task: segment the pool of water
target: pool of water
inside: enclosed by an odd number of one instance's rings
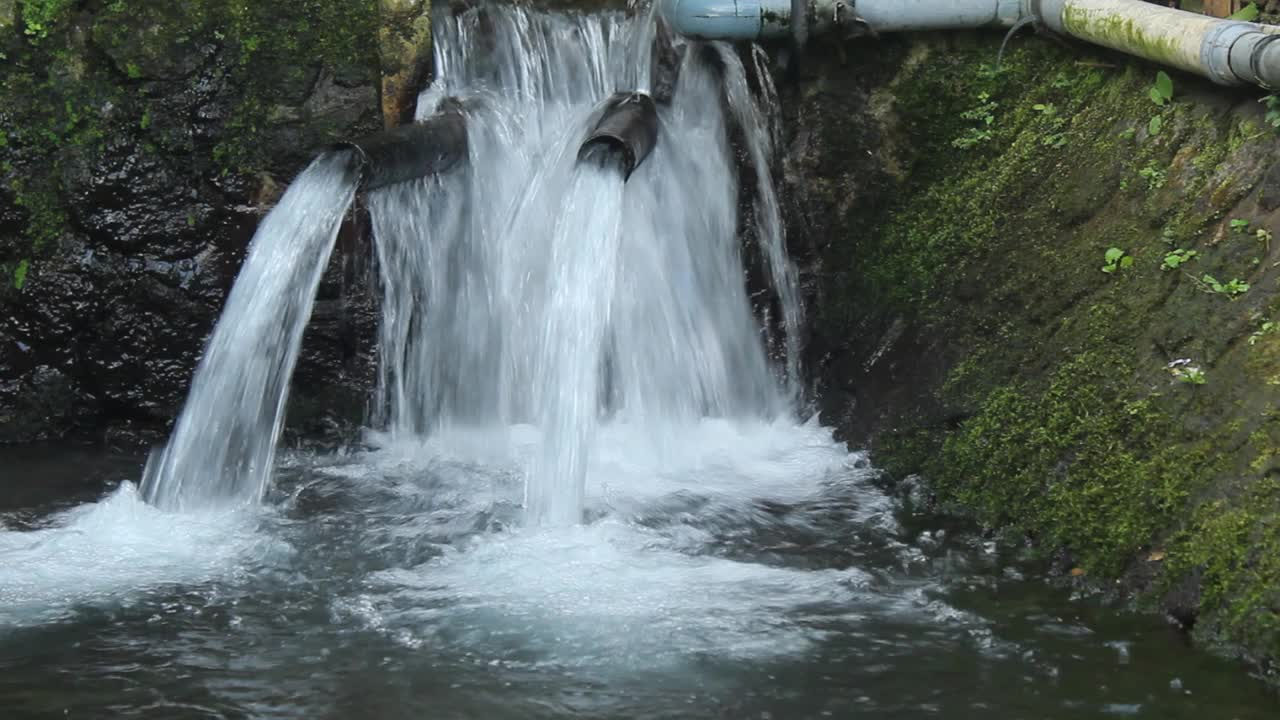
[[[1275,718],[1276,700],[1238,666],[1193,650],[1162,620],[1071,597],[979,539],[922,518],[907,518],[862,454],[848,452],[817,424],[708,421],[659,433],[606,425],[593,451],[588,480],[589,524],[565,529],[521,528],[522,473],[539,441],[533,429],[453,430],[423,442],[397,443],[375,436],[359,448],[323,453],[285,453],[275,487],[264,507],[197,514],[164,513],[142,503],[134,487],[143,458],[63,447],[3,450],[0,459],[0,716],[7,718],[826,718]]]

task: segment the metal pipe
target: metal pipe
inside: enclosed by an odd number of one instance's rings
[[[868,30],[875,33],[1013,26],[1035,21],[1056,32],[1204,76],[1222,85],[1253,84],[1280,89],[1280,31],[1273,27],[1201,15],[1136,0],[663,0],[662,12],[676,32],[705,39],[748,40],[798,38],[836,28]]]
[[[1280,87],[1280,41],[1274,31],[1254,23],[1216,18],[1132,0],[1038,0],[1039,16],[1048,28],[1083,40],[1201,75],[1223,85],[1256,84],[1271,88]]]
[[[688,36],[722,40],[753,40],[811,36],[839,27],[862,26],[875,32],[954,29],[999,26],[1009,27],[1028,15],[1030,0],[794,0],[663,0],[662,12],[675,31]]]
[[[1023,0],[904,0],[885,1],[849,0],[853,17],[878,33],[908,31],[921,31],[991,27],[1011,27],[1029,14],[1028,3]]]
[[[606,151],[621,158],[624,175],[629,178],[632,173],[649,155],[656,143],[659,123],[655,104],[650,96],[641,92],[621,92],[613,95],[604,102],[600,118],[595,124],[580,147],[578,156],[580,161],[599,151]]]
[[[422,122],[399,127],[356,140],[339,143],[334,147],[354,150],[361,164],[361,187],[367,191],[426,176],[447,171],[460,162],[467,154],[467,135],[466,122],[460,106],[449,102],[445,109]]]

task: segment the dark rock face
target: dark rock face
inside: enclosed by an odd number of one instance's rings
[[[909,323],[899,314],[857,311],[833,297],[833,290],[852,286],[861,270],[856,257],[866,241],[858,231],[894,200],[903,179],[897,150],[889,133],[890,119],[881,116],[872,92],[886,84],[906,53],[906,45],[892,41],[842,46],[821,38],[810,44],[804,56],[777,81],[786,132],[782,166],[782,198],[789,253],[798,266],[808,320],[803,360],[820,415],[843,435],[862,444],[890,419],[888,408],[902,408],[917,401],[921,376],[938,372],[937,363],[919,362],[928,355],[909,337],[904,340]]]
[[[140,30],[137,43],[126,33],[108,33],[100,17],[83,16],[67,21],[66,49],[8,43],[18,71],[0,90],[0,96],[27,132],[0,145],[0,316],[0,443],[74,436],[130,444],[160,439],[181,406],[193,371],[259,219],[319,148],[338,138],[361,135],[380,126],[375,69],[355,67],[334,69],[317,60],[266,92],[278,104],[257,114],[251,137],[258,160],[252,167],[232,167],[219,153],[246,135],[246,104],[253,89],[231,80],[245,55],[243,46],[182,38],[167,44]],[[294,383],[291,424],[304,429],[360,419],[371,374],[371,346],[376,326],[366,264],[368,235],[352,217],[328,270]],[[49,120],[51,141],[39,143],[39,123],[50,111],[28,105],[22,91],[42,86],[80,102],[97,101],[79,127],[93,128],[91,140],[58,136],[63,127]],[[47,56],[76,72],[41,66]]]

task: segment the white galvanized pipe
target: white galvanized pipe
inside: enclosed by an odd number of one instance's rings
[[[1215,18],[1134,0],[1039,0],[1038,15],[1049,29],[1090,42],[1204,76],[1220,84],[1232,85],[1248,83],[1280,88],[1280,36],[1254,23]]]

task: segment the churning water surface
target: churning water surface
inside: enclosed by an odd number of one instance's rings
[[[456,429],[422,442],[371,436],[361,448],[328,454],[285,453],[275,487],[259,509],[196,515],[167,514],[141,502],[131,483],[141,463],[50,449],[1,458],[19,486],[48,479],[54,487],[5,504],[0,529],[0,694],[5,718],[825,718],[1271,718],[1275,702],[1237,668],[1194,651],[1157,618],[1128,614],[1050,587],[978,538],[905,514],[859,453],[849,453],[816,423],[706,421],[659,439],[621,425],[604,425],[591,454],[586,499],[590,522],[576,527],[526,528],[520,522],[521,469],[540,449],[537,431],[517,425],[497,439],[487,430]]]
[[[1191,651],[1159,619],[1125,614],[1050,588],[985,541],[912,514],[861,455],[796,410],[798,297],[767,166],[775,138],[771,88],[724,45],[685,47],[653,155],[628,180],[609,166],[577,163],[577,148],[599,102],[615,91],[653,90],[654,26],[644,18],[556,16],[490,9],[436,18],[438,80],[419,101],[424,114],[451,96],[466,110],[470,158],[458,172],[378,190],[369,196],[384,303],[372,429],[351,448],[275,454],[287,382],[318,277],[356,180],[343,156],[325,156],[301,178],[259,232],[173,438],[149,466],[144,502],[137,459],[36,449],[0,455],[7,481],[0,484],[0,716],[4,718],[923,718],[1273,718],[1274,702],[1236,668]],[[772,299],[761,307],[746,296],[739,224],[746,216]],[[735,125],[748,161],[741,170],[727,138]],[[751,211],[743,214],[738,187],[750,187]]]

